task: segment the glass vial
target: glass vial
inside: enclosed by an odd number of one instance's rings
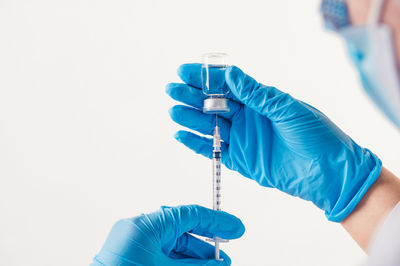
[[[224,53],[207,53],[202,56],[202,67],[201,71],[202,85],[202,89],[204,93],[208,97],[204,100],[203,107],[203,113],[213,114],[227,112],[229,112],[228,101],[226,96],[229,92],[229,88],[225,80],[225,71],[229,65],[227,63],[228,55]]]

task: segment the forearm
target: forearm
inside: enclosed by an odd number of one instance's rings
[[[383,167],[380,175],[378,179],[367,192],[352,213],[341,222],[342,225],[359,245],[362,249],[366,250],[369,244],[376,231],[387,216],[400,200],[400,180],[392,173]]]

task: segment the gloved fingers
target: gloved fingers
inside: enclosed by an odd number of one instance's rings
[[[166,92],[169,96],[175,100],[196,108],[202,110],[203,106],[203,102],[206,97],[202,90],[191,86],[186,84],[178,83],[169,83],[166,87]],[[231,119],[234,114],[240,109],[242,105],[232,100],[228,100],[228,106],[231,111],[224,113],[219,113],[219,117],[220,116],[227,119]]]
[[[174,136],[176,140],[180,142],[195,152],[195,153],[200,154],[210,159],[212,159],[213,142],[212,139],[207,138],[199,136],[190,132],[181,130],[181,131],[176,132]]]
[[[179,67],[177,72],[183,82],[191,86],[201,89],[202,85],[202,65],[198,63],[187,63],[189,64],[184,64]],[[236,102],[240,102],[233,93],[228,93],[226,97]],[[221,72],[221,75],[224,75],[224,72]],[[225,77],[220,77],[223,79],[225,79]],[[220,78],[218,77],[216,76],[215,78]],[[224,84],[227,85],[229,84]]]
[[[213,245],[187,233],[185,233],[177,240],[176,245],[172,252],[175,252],[174,257],[179,259],[180,258],[193,258],[203,260],[214,260],[215,253],[215,249]],[[220,256],[224,261],[224,265],[231,265],[231,260],[227,254],[220,250]]]
[[[154,232],[155,230],[149,226],[145,226],[148,217],[156,215],[154,213],[147,215],[142,215],[131,218],[118,220],[113,226],[100,252],[96,256],[94,260],[102,265],[124,265],[128,260],[136,263],[139,265],[149,265],[149,261],[157,255],[159,247],[153,243],[156,243],[156,237],[160,232]]]
[[[196,153],[204,156],[212,160],[213,140],[209,138],[199,136],[190,132],[181,130],[176,133],[174,137],[180,142]],[[228,149],[229,145],[225,143],[221,143],[222,163],[231,170],[231,162],[229,158]]]
[[[182,83],[168,83],[166,86],[166,92],[169,96],[175,100],[179,101],[199,109],[202,109],[204,100],[207,96],[205,95],[201,89]]]
[[[185,233],[188,232],[207,237],[212,237],[217,236],[224,239],[235,239],[240,237],[244,234],[245,228],[240,219],[230,214],[223,211],[217,211],[196,205],[184,205],[186,206],[170,207],[162,207],[162,210],[165,215],[172,215],[171,220],[175,220],[175,227],[177,239]]]
[[[184,83],[185,83],[194,87],[201,89],[202,85],[202,79],[201,74],[202,68],[202,64],[198,63],[186,63],[188,64],[183,64],[179,67],[177,71],[178,75]]]
[[[199,132],[205,135],[213,135],[214,130],[216,123],[216,116],[214,115],[206,114],[196,109],[186,106],[180,105],[172,107],[169,111],[171,118],[177,123],[183,126]],[[224,142],[229,143],[229,139],[231,124],[226,120],[220,117],[218,119],[218,124],[220,131],[221,138]]]
[[[289,119],[297,115],[299,110],[298,108],[300,105],[298,101],[293,98],[288,94],[281,91],[273,87],[265,86],[259,83],[251,77],[247,75],[237,67],[231,66],[225,71],[226,81],[230,88],[232,93],[244,104],[255,111],[269,118],[274,122],[278,122]]]

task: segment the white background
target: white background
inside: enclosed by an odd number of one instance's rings
[[[263,83],[276,86],[315,106],[325,113],[360,144],[369,148],[378,154],[388,168],[400,175],[397,152],[400,145],[399,132],[377,111],[361,90],[354,70],[351,66],[340,38],[324,31],[318,9],[319,1],[300,1],[164,0],[154,1],[146,0],[106,1],[100,0],[36,1],[0,0],[0,265],[87,265],[100,249],[113,223],[118,219],[156,210],[161,205],[198,204],[211,206],[210,162],[188,150],[174,140],[173,135],[180,127],[171,122],[167,111],[174,103],[165,93],[165,83],[177,81],[176,69],[181,63],[198,61],[203,52],[222,51],[230,53],[231,61]],[[223,208],[240,217],[246,226],[244,237],[223,246],[236,265],[360,265],[366,257],[339,224],[328,222],[321,211],[311,204],[274,190],[261,187],[235,173],[225,170],[223,178]]]

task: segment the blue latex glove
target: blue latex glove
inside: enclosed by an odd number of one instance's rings
[[[318,110],[273,87],[268,87],[257,82],[234,65],[224,72],[226,84],[230,88],[229,101],[230,113],[221,114],[218,122],[224,143],[222,149],[222,161],[227,168],[234,170],[266,187],[273,187],[292,195],[311,201],[324,211],[329,220],[340,222],[352,211],[369,188],[377,179],[381,170],[381,162],[374,154],[358,145]],[[173,83],[167,85],[167,93],[174,99],[193,107],[178,105],[170,109],[170,115],[175,122],[206,135],[212,135],[215,124],[215,115],[204,114],[201,110],[205,96],[200,89],[201,83],[201,64],[185,64],[179,68],[178,73],[185,84]],[[186,131],[178,131],[175,138],[196,152],[210,158],[212,157],[212,140]]]
[[[191,233],[211,238],[217,236],[226,239],[233,239],[241,237],[245,230],[244,226],[240,220],[234,216],[222,211],[215,211],[196,205],[187,205],[189,206],[169,207],[163,207],[158,211],[132,218],[118,221],[113,227],[105,243],[100,252],[94,259],[92,266],[98,266],[102,265],[113,266],[130,266],[135,265],[146,266],[161,265],[165,266],[186,265],[230,265],[232,260],[221,250],[220,255],[223,261],[218,261],[214,260],[214,246],[195,237],[188,233]]]

